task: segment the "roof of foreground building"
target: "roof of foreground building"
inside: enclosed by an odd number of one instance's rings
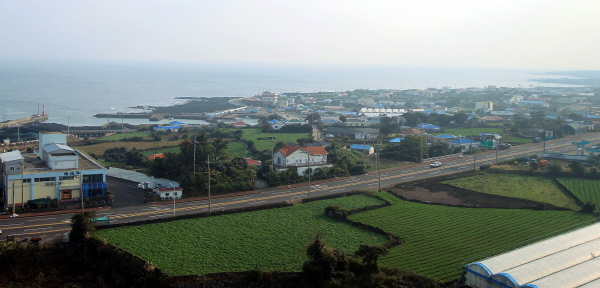
[[[506,253],[466,265],[465,270],[474,275],[479,274],[481,278],[486,278],[499,285],[489,287],[534,287],[538,288],[563,287],[600,287],[600,244],[600,222],[577,230],[523,247]]]

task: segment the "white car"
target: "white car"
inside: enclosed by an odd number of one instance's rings
[[[430,164],[430,167],[433,168],[441,167],[442,166],[441,162],[434,162]]]

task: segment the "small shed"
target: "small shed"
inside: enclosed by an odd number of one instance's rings
[[[367,155],[371,155],[375,153],[374,148],[373,146],[366,145],[354,144],[350,146],[350,150],[357,151],[358,151]]]
[[[176,187],[174,188],[157,188],[153,189],[153,192],[160,196],[161,200],[166,200],[181,199],[183,194],[183,189],[180,187]]]

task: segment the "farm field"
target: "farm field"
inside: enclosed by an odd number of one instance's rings
[[[202,274],[220,272],[247,271],[257,268],[266,271],[301,271],[302,264],[306,259],[306,245],[313,241],[318,232],[333,247],[350,254],[357,250],[360,244],[383,245],[386,241],[386,237],[329,218],[323,215],[324,208],[330,205],[337,205],[346,209],[352,209],[383,204],[380,199],[358,195],[313,202],[275,209],[161,223],[101,230],[95,233],[109,242],[150,262],[170,275]]]
[[[250,140],[254,142],[256,147],[259,151],[273,149],[274,144],[281,141],[284,142],[291,142],[296,143],[297,138],[303,138],[310,137],[310,133],[262,133],[261,129],[257,128],[249,129],[225,129],[228,131],[242,130],[244,133],[242,137],[247,140]],[[256,138],[264,138],[267,140],[259,140]],[[274,137],[274,141],[271,140],[271,137]]]
[[[150,137],[151,133],[152,132],[135,132],[131,133],[124,133],[116,134],[109,136],[97,139],[97,140],[102,141],[107,141],[120,140],[125,138],[140,137]]]
[[[556,180],[564,186],[575,195],[578,199],[584,203],[591,202],[596,203],[597,209],[600,203],[600,180],[581,179],[563,178],[557,178]]]
[[[458,187],[484,193],[525,199],[546,203],[574,210],[580,209],[576,201],[562,192],[555,182],[548,178],[531,176],[524,176],[509,174],[485,174],[475,176],[456,179],[442,182],[442,183]]]
[[[381,197],[389,201],[392,206],[360,213],[349,217],[353,220],[378,227],[403,239],[403,244],[391,249],[388,255],[380,258],[380,264],[407,269],[443,282],[459,279],[462,265],[505,252],[510,244],[510,250],[532,242],[522,242],[536,237],[540,240],[551,235],[546,234],[594,219],[591,215],[568,211],[472,208],[463,208],[417,203],[401,200],[388,193],[378,193]]]

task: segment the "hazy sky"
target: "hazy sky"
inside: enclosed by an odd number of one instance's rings
[[[555,69],[600,69],[600,0],[520,0],[516,1],[464,0],[363,0],[330,1],[326,0],[264,0],[126,1],[30,1],[0,0],[0,59],[94,59],[228,63],[376,64],[534,68]]]

